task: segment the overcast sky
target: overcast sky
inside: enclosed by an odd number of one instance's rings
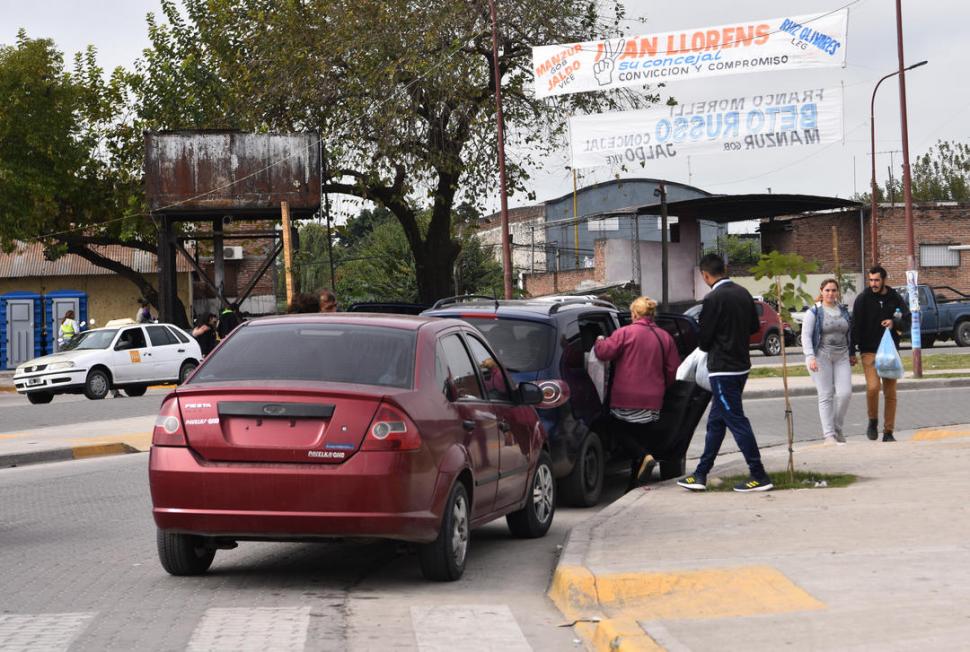
[[[845,86],[844,140],[818,149],[812,155],[775,151],[690,156],[690,174],[686,160],[654,163],[621,176],[648,176],[688,183],[714,193],[767,192],[792,192],[846,197],[867,188],[870,172],[868,116],[870,96],[876,80],[897,68],[894,1],[890,0],[862,0],[850,6],[845,68],[737,75],[671,83],[661,92],[679,99],[745,95],[813,87]],[[911,155],[917,156],[940,139],[970,141],[970,91],[964,54],[966,25],[970,23],[970,3],[965,0],[907,0],[902,3],[907,64],[927,59],[929,64],[907,74]],[[160,13],[159,0],[0,0],[0,43],[12,43],[19,27],[26,28],[30,37],[51,37],[69,57],[90,43],[96,46],[101,64],[107,71],[118,65],[129,67],[147,45],[146,12]],[[646,24],[631,23],[631,34],[643,34],[832,11],[848,0],[698,0],[674,2],[638,0],[627,2],[629,13],[646,17]],[[898,85],[889,79],[880,88],[876,104],[877,172],[880,183],[887,177],[891,152],[901,148]],[[572,191],[566,147],[534,174],[533,188],[541,201]],[[580,186],[605,181],[617,173],[607,168],[593,168],[580,172]],[[512,207],[528,203],[525,197],[512,197]],[[892,156],[899,176],[901,155]]]

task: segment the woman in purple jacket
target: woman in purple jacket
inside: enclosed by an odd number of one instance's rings
[[[598,359],[614,363],[610,393],[610,407],[613,434],[634,459],[630,485],[635,486],[648,477],[655,462],[650,453],[650,424],[659,420],[666,388],[673,383],[680,360],[674,339],[653,321],[657,302],[641,295],[630,304],[632,323],[619,329],[606,338],[600,337],[593,347]]]

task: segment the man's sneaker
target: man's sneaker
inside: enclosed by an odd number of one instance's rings
[[[702,491],[706,490],[706,477],[696,473],[682,479],[677,482],[678,485],[686,489],[694,491]]]
[[[640,463],[637,474],[637,480],[641,483],[646,483],[652,474],[653,470],[657,463],[651,455],[645,455],[645,456]]]
[[[838,444],[837,439],[835,435],[825,435],[823,438],[823,445],[828,446],[834,446]]]
[[[878,419],[869,419],[869,421],[866,433],[867,438],[874,441],[878,439]]]
[[[885,442],[895,442],[896,440],[893,435],[892,431],[888,431],[884,432],[882,441]]]
[[[758,480],[750,477],[747,481],[739,484],[734,487],[734,491],[739,492],[753,492],[768,491],[773,489],[773,485],[769,479],[763,480]]]
[[[838,430],[835,434],[835,440],[838,445],[845,445],[847,442],[845,437],[843,433]]]

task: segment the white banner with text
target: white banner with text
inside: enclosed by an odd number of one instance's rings
[[[775,150],[779,149],[809,151],[842,138],[842,89],[838,88],[790,88],[749,96],[706,99],[653,109],[575,116],[570,119],[571,164],[575,168],[627,165],[661,159],[674,158],[682,154]]]
[[[535,95],[540,98],[571,93],[603,90],[731,74],[839,66],[844,65],[848,8],[826,14],[789,17],[695,29],[578,43],[533,47],[533,68],[535,75]]]

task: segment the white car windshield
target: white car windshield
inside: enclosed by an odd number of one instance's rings
[[[109,347],[118,330],[113,329],[111,330],[100,330],[83,332],[66,343],[60,349],[61,351],[72,350],[86,350],[105,349]]]

